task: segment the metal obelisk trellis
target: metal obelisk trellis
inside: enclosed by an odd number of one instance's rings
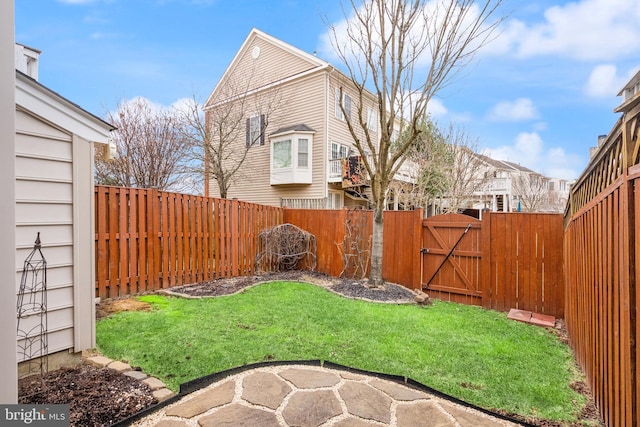
[[[21,373],[20,377],[40,372],[41,376],[48,371],[47,306],[47,295],[46,260],[43,255],[41,249],[40,233],[38,233],[33,249],[24,262],[17,302],[17,324],[18,358],[19,362],[26,361],[27,369]]]

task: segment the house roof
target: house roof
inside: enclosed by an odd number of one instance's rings
[[[298,132],[316,132],[315,130],[305,124],[296,124],[298,125],[289,126],[280,128],[270,134],[270,136],[287,133]]]
[[[490,165],[499,169],[509,169],[511,168],[506,165],[501,161],[497,160],[496,160],[488,156],[477,153],[475,153],[478,157],[486,163]]]
[[[16,70],[16,104],[56,126],[72,133],[90,142],[107,143],[111,131],[116,130],[114,126],[89,112],[33,79],[20,71]]]
[[[533,173],[538,173],[534,171],[519,164],[508,161],[500,161],[508,165],[517,170],[522,172]]]

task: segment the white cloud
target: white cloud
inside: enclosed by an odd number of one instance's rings
[[[449,32],[458,22],[458,32],[454,35],[457,40],[464,39],[471,28],[476,28],[476,24],[481,24],[475,35],[471,37],[471,43],[463,50],[467,53],[473,51],[479,43],[483,43],[486,38],[491,39],[494,34],[491,26],[500,19],[499,10],[488,16],[488,12],[475,5],[465,8],[456,7],[453,11],[447,9],[447,4],[443,4],[441,0],[431,0],[423,3],[423,8],[408,33],[404,51],[404,55],[411,56],[414,52],[410,46],[417,46],[417,51],[421,51],[420,47],[428,46],[436,37],[428,33],[442,29]],[[379,14],[374,8],[367,22],[368,29],[360,31],[362,24],[352,12],[348,18],[344,18],[332,24],[326,32],[320,35],[318,51],[321,56],[332,62],[343,59],[336,53],[336,46],[341,52],[351,62],[363,55],[359,43],[354,42],[350,36],[355,34],[355,38],[365,37],[365,34],[371,34],[372,39],[383,39],[380,35]],[[415,70],[427,70],[432,61],[431,48],[427,47],[415,58],[411,58],[411,62],[415,62]],[[357,13],[361,16],[367,16],[363,3]],[[378,40],[374,45],[373,56],[379,54],[374,49],[381,44]],[[385,10],[385,20],[389,22],[390,10]],[[386,24],[385,30],[390,31],[392,25]],[[464,63],[467,59],[459,59],[458,65]],[[365,63],[360,58],[359,63]]]
[[[614,97],[632,76],[636,73],[637,69],[634,69],[622,76],[618,74],[618,70],[616,66],[611,64],[605,64],[597,66],[593,69],[585,86],[584,91],[588,96],[598,98]]]
[[[516,138],[514,145],[486,149],[486,154],[494,159],[505,160],[519,164],[549,177],[571,180],[577,178],[581,165],[581,161],[579,157],[575,155],[567,154],[563,148],[557,147],[546,148],[542,139],[539,134],[535,132],[529,133],[524,132],[519,134]]]
[[[554,6],[545,10],[543,21],[535,23],[526,23],[516,20],[509,21],[496,41],[493,50],[497,53],[503,53],[512,47],[518,57],[530,57],[544,55],[559,55],[581,60],[609,60],[636,55],[640,52],[640,3],[636,0],[581,0],[567,3],[561,6]]]
[[[511,122],[522,121],[526,121],[539,118],[539,113],[531,100],[527,98],[519,98],[514,101],[504,101],[497,104],[490,110],[487,116],[488,119],[494,121],[507,121]]]
[[[447,109],[442,102],[442,101],[432,98],[429,102],[427,106],[427,111],[431,116],[435,118],[444,116],[448,113]]]

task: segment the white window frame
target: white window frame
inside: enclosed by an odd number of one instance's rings
[[[335,88],[335,117],[343,121],[346,121],[345,115],[344,115],[340,106],[340,101],[341,99],[340,94],[342,91],[342,103],[346,112],[347,117],[350,119],[351,115],[352,97],[339,88]]]
[[[370,107],[368,108],[367,121],[367,126],[369,130],[376,131],[377,129],[378,123],[378,111],[375,109]]]
[[[310,147],[309,138],[305,138],[299,137],[297,140],[297,157],[296,155],[297,161],[297,167],[302,169],[303,168],[309,168],[309,158],[310,154],[309,152]],[[304,151],[301,149],[304,145]],[[300,155],[304,153],[304,157]],[[304,159],[304,165],[302,161],[302,160]]]
[[[293,158],[294,150],[294,144],[291,138],[287,139],[282,139],[276,140],[272,142],[272,148],[271,152],[272,154],[271,159],[272,169],[291,169],[293,164],[292,162]],[[288,160],[283,158],[282,160],[285,160],[284,164],[280,165],[281,162],[276,163],[276,159],[277,147],[284,144],[288,144]]]
[[[327,209],[342,209],[344,206],[344,192],[337,190],[328,190],[327,201]],[[333,202],[338,202],[338,206]]]
[[[246,143],[247,147],[257,146],[264,145],[265,136],[264,135],[264,122],[265,120],[264,115],[256,113],[250,116],[247,120],[247,125],[248,129],[246,131],[247,135],[246,139]]]
[[[293,131],[271,136],[270,141],[270,181],[271,185],[287,184],[312,184],[313,143],[313,133],[309,132],[303,132]],[[288,143],[289,158],[283,161],[277,162],[275,156],[278,151],[279,144]],[[306,147],[306,151],[300,151],[301,140]],[[305,165],[303,159],[307,160]]]
[[[349,146],[336,142],[331,142],[331,147],[330,160],[335,160],[345,158],[349,156],[350,148]]]

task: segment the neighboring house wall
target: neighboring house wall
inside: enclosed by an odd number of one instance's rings
[[[257,105],[275,94],[277,108],[268,115],[264,145],[256,145],[250,148],[243,165],[233,179],[226,197],[258,203],[280,206],[285,199],[288,206],[303,207],[324,207],[361,206],[367,204],[367,200],[355,195],[346,195],[342,186],[342,173],[340,161],[330,161],[337,156],[358,155],[352,136],[336,101],[336,97],[341,87],[343,97],[349,97],[351,122],[357,123],[359,98],[351,80],[326,62],[255,29],[249,35],[205,104],[205,110],[213,110],[217,108],[230,108],[247,94],[244,105]],[[298,124],[314,129],[312,148],[312,180],[310,184],[290,183],[283,184],[271,174],[273,133]],[[379,125],[376,100],[374,94],[365,94],[363,109],[363,121],[373,119],[369,131],[375,141],[379,136]],[[220,193],[216,180],[208,181],[209,196],[219,197]],[[359,139],[366,145],[364,131],[356,125]],[[242,148],[246,141],[243,134],[236,142],[236,147]],[[236,101],[231,94],[229,88],[235,89]],[[338,146],[337,150],[332,149],[334,144]],[[247,118],[252,114],[248,111]]]
[[[276,112],[269,120],[269,125],[265,131],[265,144],[251,147],[243,166],[233,180],[228,192],[228,197],[263,204],[280,206],[280,198],[320,198],[326,196],[326,183],[325,166],[326,158],[325,147],[326,135],[324,131],[325,112],[323,102],[326,84],[325,78],[321,73],[317,73],[285,84],[278,89],[278,95],[282,102],[284,111]],[[315,130],[312,147],[312,184],[270,185],[270,135],[279,128],[303,123]],[[219,189],[215,180],[211,180],[209,186],[211,196],[219,197]],[[241,148],[247,142],[242,138],[237,143]]]
[[[0,363],[0,377],[2,381],[0,388],[0,402],[4,404],[17,403],[17,375],[15,342],[16,338],[16,304],[14,283],[15,251],[15,189],[14,185],[15,179],[15,79],[14,8],[14,0],[0,1],[0,200],[4,201],[0,205],[0,237],[0,304]]]

